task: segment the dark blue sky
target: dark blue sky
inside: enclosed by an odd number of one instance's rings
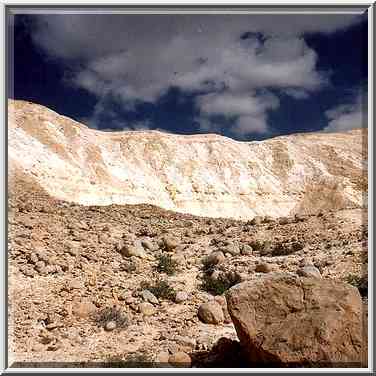
[[[289,29],[287,25],[292,20],[282,16],[273,23],[279,25],[275,30],[262,27],[266,20],[252,19],[238,22],[240,16],[232,16],[228,19],[203,18],[198,21],[187,18],[175,23],[176,18],[159,19],[155,16],[136,17],[120,15],[112,22],[99,15],[91,31],[92,19],[88,16],[78,19],[68,15],[44,17],[17,15],[14,21],[14,82],[9,91],[10,97],[38,103],[97,129],[161,129],[170,132],[186,134],[215,132],[241,140],[263,139],[275,135],[307,131],[330,130],[343,130],[360,127],[360,103],[367,88],[367,16],[358,16],[349,20],[337,19],[321,21],[318,15],[312,27],[305,26],[309,19],[295,21],[303,15],[294,15],[295,29]]]

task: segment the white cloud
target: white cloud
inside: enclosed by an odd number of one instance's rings
[[[348,104],[340,105],[325,112],[326,116],[329,120],[328,126],[324,128],[324,131],[329,132],[337,132],[360,128],[367,126],[367,114],[366,110],[367,106],[367,94],[364,89],[360,89],[354,99],[353,103]]]
[[[91,118],[94,124],[99,121],[101,114],[111,111],[114,102],[126,109],[131,109],[140,101],[154,103],[172,87],[177,87],[186,92],[198,93],[196,104],[201,116],[201,129],[216,130],[215,123],[210,119],[212,115],[232,116],[236,118],[232,131],[243,135],[253,132],[264,132],[267,128],[267,112],[278,107],[278,100],[266,92],[277,89],[295,98],[307,97],[310,91],[317,90],[328,82],[327,77],[316,69],[317,55],[304,41],[304,33],[311,32],[328,33],[345,28],[358,20],[357,16],[348,15],[146,15],[52,15],[38,17],[32,36],[34,41],[50,55],[77,67],[71,80],[71,84],[84,89],[98,97],[98,103]],[[254,32],[246,39],[239,39],[246,32]],[[121,126],[121,119],[113,119],[117,126]]]

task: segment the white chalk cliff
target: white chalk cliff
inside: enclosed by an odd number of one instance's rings
[[[284,216],[296,213],[309,213],[327,209],[365,206],[367,190],[367,131],[361,129],[340,133],[309,133],[278,137],[260,142],[240,142],[215,134],[186,136],[150,131],[124,132],[105,132],[94,130],[37,104],[23,101],[8,100],[8,139],[9,175],[18,170],[31,178],[53,197],[86,205],[131,204],[145,203],[180,212],[211,217],[229,217],[247,219],[257,215]]]

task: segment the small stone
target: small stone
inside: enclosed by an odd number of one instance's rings
[[[153,243],[153,242],[148,239],[144,239],[142,240],[141,241],[141,245],[142,245],[144,249],[152,251],[156,251],[158,249],[156,245],[154,244]]]
[[[159,353],[156,358],[156,362],[162,364],[168,363],[169,359],[169,353],[167,351],[163,351]]]
[[[224,252],[222,253],[228,253],[233,256],[239,255],[240,253],[240,249],[238,244],[234,243],[230,244],[221,250]]]
[[[271,223],[275,220],[270,216],[264,216],[263,221],[263,223]]]
[[[156,311],[153,305],[147,302],[144,302],[138,305],[140,306],[138,307],[140,312],[141,313],[145,316],[149,316],[153,315]]]
[[[186,367],[190,367],[191,365],[191,359],[189,355],[187,353],[183,352],[177,352],[169,356],[169,363],[175,366]]]
[[[178,245],[178,240],[170,236],[166,236],[164,237],[163,238],[163,244],[165,248],[165,250],[170,252],[174,250]]]
[[[116,329],[117,325],[115,321],[110,321],[106,323],[105,328],[106,331],[111,331],[115,329]]]
[[[77,279],[71,279],[73,280],[69,281],[69,285],[70,289],[82,289],[83,287],[83,285],[81,281]]]
[[[220,264],[226,260],[226,259],[222,251],[215,251],[217,252],[213,252],[203,259],[203,263],[207,265],[216,265]]]
[[[146,258],[146,254],[142,246],[128,245],[124,245],[123,248],[121,248],[120,252],[123,256],[128,257],[133,257],[131,256],[142,258],[142,259]]]
[[[255,216],[251,221],[250,223],[253,225],[260,225],[263,221],[263,217],[259,216]]]
[[[285,225],[290,223],[290,219],[287,217],[281,217],[280,219],[279,217],[278,223],[281,225]]]
[[[55,340],[57,339],[51,334],[46,331],[42,331],[39,335],[39,342],[43,344],[49,344]]]
[[[58,323],[51,323],[47,325],[46,324],[46,329],[48,330],[52,330],[60,326]]]
[[[45,269],[45,263],[43,261],[39,261],[35,264],[35,268],[39,273],[43,273]]]
[[[222,308],[220,304],[219,304],[215,301],[211,301],[209,302],[204,303],[199,307],[198,312],[198,316],[202,322],[209,324],[219,324],[223,322],[224,321],[224,317]]]
[[[153,304],[159,304],[159,302],[157,298],[156,298],[154,294],[153,294],[148,290],[143,290],[141,293],[142,298],[147,302],[149,302]]]
[[[38,261],[39,260],[37,255],[34,253],[32,253],[29,258],[29,261],[32,263],[36,264]]]
[[[47,351],[56,351],[62,347],[62,346],[61,342],[56,341],[58,342],[52,344],[47,347]]]
[[[73,314],[81,318],[86,318],[90,316],[91,314],[95,313],[97,309],[95,305],[92,302],[88,301],[83,301],[79,302],[76,302],[73,306],[72,310]]]
[[[193,338],[192,338],[185,336],[180,336],[178,335],[173,338],[173,339],[176,343],[182,346],[187,347],[194,349],[196,345],[196,340]]]
[[[78,244],[74,244],[74,242],[70,242],[65,244],[65,249],[67,253],[73,256],[77,256],[79,253],[79,246]]]
[[[29,277],[33,277],[35,274],[35,270],[34,272],[33,268],[28,265],[23,265],[21,266],[20,267],[20,271],[25,275]]]
[[[241,249],[241,254],[244,255],[251,255],[253,251],[252,247],[250,245],[244,244]]]
[[[301,276],[306,277],[322,278],[321,274],[318,268],[314,267],[316,266],[307,265],[297,271],[297,274]]]
[[[180,291],[176,293],[175,300],[176,303],[181,303],[187,300],[188,300],[188,295],[187,293],[183,291]]]
[[[118,299],[122,301],[126,301],[127,299],[131,297],[131,292],[129,290],[125,290],[123,291],[119,294]]]
[[[272,268],[270,264],[264,263],[260,263],[256,265],[255,272],[266,273],[268,273],[272,271]]]

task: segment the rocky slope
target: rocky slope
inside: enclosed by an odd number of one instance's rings
[[[242,354],[234,325],[227,312],[223,291],[227,286],[243,281],[262,281],[264,276],[275,273],[313,275],[336,286],[347,281],[358,287],[363,294],[363,347],[357,348],[356,367],[366,364],[366,346],[367,289],[363,282],[367,275],[367,218],[365,210],[355,209],[322,212],[317,215],[282,218],[277,221],[265,217],[245,222],[228,219],[213,219],[171,212],[149,205],[84,206],[57,200],[48,196],[26,176],[19,174],[9,187],[9,347],[10,361],[14,366],[47,367],[88,366],[125,367],[191,365],[195,367],[253,367]],[[323,340],[323,350],[340,348],[342,344],[330,332],[333,324],[323,331],[323,337],[309,338],[296,331],[292,315],[285,327],[280,325],[281,315],[292,303],[284,296],[284,289],[272,288],[274,296],[260,295],[259,307],[265,307],[265,299],[274,302],[274,314],[269,316],[263,308],[257,320],[265,322],[266,343],[280,343],[280,330],[288,331],[289,350],[301,355],[301,349]],[[328,307],[326,298],[332,291],[321,294],[321,285],[317,282],[317,299],[311,299],[312,311],[305,313],[306,321],[314,318],[317,312],[340,309],[344,313],[347,308],[333,291],[332,297],[338,304]],[[170,255],[175,264],[171,275],[161,267],[161,255]],[[164,281],[169,285],[153,290],[158,281]],[[336,327],[336,313],[326,316]],[[342,361],[331,366],[355,366]],[[327,355],[318,358],[328,366]],[[293,366],[308,366],[301,362]],[[268,330],[271,324],[277,330]]]
[[[332,134],[305,134],[280,137],[261,142],[239,142],[217,135],[204,135],[186,136],[167,134],[154,131],[140,132],[120,132],[116,133],[96,131],[39,105],[27,102],[10,100],[8,109],[9,123],[9,163],[10,175],[17,173],[25,176],[54,197],[85,205],[134,204],[150,204],[178,212],[210,217],[228,217],[247,220],[257,215],[266,215],[277,217],[302,213],[317,213],[321,210],[360,207],[366,202],[367,172],[367,132],[361,130]]]

